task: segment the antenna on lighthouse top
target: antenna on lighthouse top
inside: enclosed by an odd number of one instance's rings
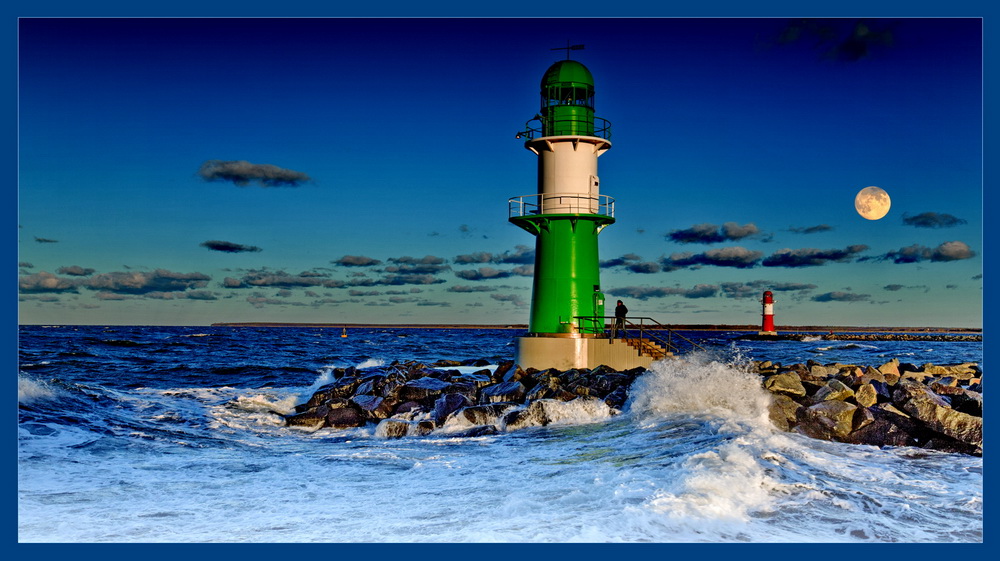
[[[565,47],[553,48],[549,50],[566,50],[567,60],[571,59],[570,58],[570,50],[582,50],[586,47],[583,44],[571,45],[569,40],[567,40],[567,46]]]

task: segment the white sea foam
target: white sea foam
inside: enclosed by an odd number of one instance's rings
[[[385,360],[377,358],[372,358],[365,360],[355,366],[358,369],[364,369],[369,368],[380,367],[385,365]]]
[[[18,377],[18,404],[30,404],[42,400],[53,399],[57,394],[56,390],[44,382],[24,377],[20,375]]]

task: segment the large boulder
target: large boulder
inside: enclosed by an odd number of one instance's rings
[[[497,368],[492,372],[491,376],[494,382],[498,382],[502,381],[507,372],[512,369],[520,369],[520,366],[516,365],[513,361],[505,361],[498,364]]]
[[[449,415],[462,408],[474,405],[473,401],[465,395],[458,393],[449,393],[441,396],[435,402],[432,416],[437,425],[442,425]]]
[[[951,407],[957,411],[979,417],[983,417],[983,399],[981,393],[958,387],[949,386],[933,383],[931,386],[931,390],[940,395],[950,398]]]
[[[773,394],[769,408],[769,418],[774,425],[781,430],[785,431],[789,431],[796,423],[799,411],[804,407],[787,395],[781,394]]]
[[[396,389],[395,393],[398,400],[403,402],[408,401],[413,401],[430,406],[451,384],[448,382],[431,377],[427,377],[408,381],[404,384]]]
[[[876,368],[871,366],[868,366],[864,368],[862,376],[858,380],[859,384],[869,383],[873,381],[877,381],[881,383],[886,383],[885,375]]]
[[[349,377],[347,378],[341,378],[331,383],[321,387],[303,404],[296,406],[296,410],[300,412],[308,410],[331,401],[338,398],[348,398],[354,395],[355,391],[363,381],[357,377]]]
[[[872,421],[861,423],[852,433],[841,439],[843,442],[876,446],[916,446],[921,444],[921,439],[917,437],[921,432],[919,425],[910,417],[890,404],[880,404],[865,411],[871,415]]]
[[[361,382],[355,390],[353,395],[383,395],[383,388],[386,382],[387,378],[383,373],[367,375],[361,379]]]
[[[516,403],[494,403],[483,405],[478,405],[467,407],[456,412],[455,416],[460,417],[469,424],[474,425],[492,425],[497,424],[502,414],[509,408],[516,406]]]
[[[612,391],[609,395],[605,397],[605,403],[611,408],[617,410],[622,410],[628,398],[628,387],[623,385]]]
[[[852,432],[854,415],[857,405],[837,400],[830,400],[821,402],[806,408],[803,413],[801,422],[794,429],[795,431],[816,438],[827,440],[845,438]]]
[[[402,438],[408,434],[411,423],[405,420],[392,418],[381,421],[376,428],[375,435],[384,438]]]
[[[860,407],[865,408],[870,407],[876,404],[878,400],[878,393],[875,388],[871,383],[865,383],[860,386],[854,394],[855,400]]]
[[[812,364],[809,369],[808,379],[812,381],[817,381],[826,380],[833,376],[837,375],[840,371],[840,367],[836,365],[828,365]],[[806,380],[806,377],[800,375],[801,379]]]
[[[834,379],[828,381],[823,387],[819,388],[813,397],[816,402],[824,401],[844,401],[854,397],[854,391],[849,387],[839,380]]]
[[[781,394],[794,397],[804,397],[807,393],[798,375],[792,371],[787,371],[782,373],[773,375],[766,378],[763,383],[765,389],[772,393]]]
[[[898,359],[893,359],[888,362],[878,367],[878,369],[885,379],[886,382],[890,385],[895,385],[900,378],[899,361]]]
[[[951,376],[969,378],[977,372],[976,363],[966,363],[951,365],[935,365],[927,362],[922,368],[925,373],[938,376]]]
[[[480,390],[480,403],[523,402],[527,390],[524,385],[517,381],[511,381],[491,385]]]
[[[323,427],[325,423],[326,416],[330,408],[326,405],[321,405],[316,407],[290,415],[285,416],[285,421],[287,426],[305,427],[312,429],[317,429]]]
[[[542,426],[547,425],[550,421],[546,411],[546,403],[555,400],[538,400],[531,402],[526,408],[520,408],[510,411],[504,415],[502,425],[508,430],[514,430],[532,426]]]
[[[945,399],[924,386],[908,382],[902,384],[894,393],[894,401],[901,404],[902,409],[923,423],[929,429],[970,445],[982,448],[983,438],[983,418],[974,416],[954,410]]]
[[[350,400],[357,405],[360,409],[364,411],[370,420],[377,421],[388,418],[392,415],[394,410],[393,403],[385,398],[373,395],[355,395]]]
[[[360,407],[354,406],[341,407],[331,408],[327,414],[325,420],[325,426],[335,428],[340,428],[361,427],[366,425],[368,421],[368,416]]]
[[[469,385],[477,390],[494,383],[488,370],[483,370],[469,374],[465,374],[452,378],[452,383]]]

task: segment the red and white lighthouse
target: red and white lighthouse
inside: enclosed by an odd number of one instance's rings
[[[762,326],[759,335],[777,335],[774,326],[774,301],[772,291],[764,291],[762,301],[763,305],[762,316]]]

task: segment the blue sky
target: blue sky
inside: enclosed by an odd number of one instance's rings
[[[983,302],[982,33],[979,19],[502,19],[21,19],[18,44],[18,274],[20,323],[203,324],[220,321],[527,323],[534,238],[507,222],[507,198],[536,192],[535,157],[514,136],[537,111],[539,79],[568,41],[587,45],[573,53],[595,76],[597,114],[612,123],[612,147],[599,161],[602,194],[616,198],[616,223],[601,233],[602,285],[609,297],[625,299],[633,313],[671,324],[759,323],[762,290],[775,291],[776,325],[935,326],[981,327]],[[866,221],[853,210],[854,194],[872,184],[888,191],[893,207],[882,220]]]

